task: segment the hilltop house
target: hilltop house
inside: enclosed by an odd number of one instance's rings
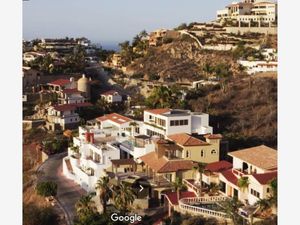
[[[273,149],[263,145],[254,147],[232,152],[227,154],[233,158],[233,168],[222,172],[219,178],[221,187],[221,192],[227,196],[231,197],[236,196],[240,200],[244,202],[252,205],[256,203],[259,199],[263,199],[268,197],[271,193],[271,189],[268,183],[273,179],[277,177],[277,151]],[[238,180],[244,177],[248,180],[249,184],[247,188],[241,188],[238,184]]]
[[[122,97],[117,91],[111,90],[106,92],[105,92],[101,94],[101,98],[105,100],[106,102],[111,103],[115,103],[122,102]]]
[[[61,91],[65,89],[72,89],[77,88],[77,84],[74,78],[72,77],[69,79],[59,79],[48,83],[49,89],[53,91],[57,92]]]
[[[257,22],[261,27],[261,23],[269,23],[269,27],[272,22],[277,22],[277,4],[271,1],[265,0],[245,0],[242,2],[235,2],[229,5],[224,9],[217,11],[217,21],[231,20],[236,21],[241,25],[241,23],[247,23],[250,27],[252,22]]]
[[[164,108],[166,109],[160,109],[144,110],[144,118],[145,134],[149,136],[157,135],[161,137],[165,137],[172,134],[181,133],[194,134],[192,133],[200,134],[204,134],[213,133],[213,130],[211,126],[209,126],[209,115],[204,113],[192,112],[188,110],[184,110],[170,109]]]
[[[54,130],[52,131],[59,129],[63,130],[68,129],[75,129],[78,125],[80,121],[79,115],[75,112],[76,108],[76,106],[68,104],[64,104],[66,105],[62,105],[50,106],[48,109],[46,126],[48,130]]]

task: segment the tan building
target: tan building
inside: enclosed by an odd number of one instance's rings
[[[222,136],[217,134],[209,135],[205,135],[206,141],[203,141],[185,133],[181,133],[179,134],[169,135],[168,138],[169,139],[173,141],[183,149],[182,154],[182,158],[186,159],[187,160],[191,160],[204,163],[210,163],[219,161],[220,153],[220,142],[222,138]]]

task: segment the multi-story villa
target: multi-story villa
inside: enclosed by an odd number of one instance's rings
[[[258,22],[260,26],[262,22],[271,24],[273,22],[277,22],[277,3],[271,2],[273,1],[261,0],[245,0],[242,2],[235,2],[229,5],[224,9],[220,10],[217,11],[217,19],[218,21],[225,20],[234,20],[239,22],[239,26],[242,22],[250,24],[252,22]]]
[[[54,130],[52,131],[59,129],[63,130],[68,129],[76,129],[80,121],[80,119],[79,115],[75,112],[76,108],[76,106],[72,105],[57,105],[55,106],[50,106],[48,109],[47,119],[46,126],[48,130]]]
[[[105,92],[101,94],[101,98],[105,100],[105,101],[109,103],[113,103],[122,102],[122,97],[118,92],[114,90],[110,90],[110,91]]]
[[[76,88],[65,89],[59,92],[58,95],[59,95],[58,98],[59,104],[73,104],[84,103],[86,100],[84,96],[82,96],[80,91]]]
[[[221,173],[219,178],[221,186],[221,191],[225,194],[230,197],[236,196],[240,200],[244,202],[252,205],[256,203],[259,199],[264,199],[268,197],[271,193],[271,189],[268,182],[277,177],[277,151],[273,149],[263,145],[259,146],[232,152],[227,154],[233,158],[233,168],[225,171]],[[239,187],[238,182],[240,178],[248,179],[249,184],[247,188]]]
[[[127,117],[114,113],[103,116],[89,122],[88,125],[79,127],[79,137],[74,138],[74,146],[78,146],[78,150],[81,155],[78,159],[77,164],[71,159],[74,153],[69,150],[69,156],[64,160],[65,165],[64,173],[82,185],[86,189],[94,188],[94,178],[90,183],[86,184],[80,183],[80,178],[83,174],[74,172],[75,169],[69,170],[78,164],[86,166],[85,161],[87,150],[83,150],[89,147],[85,144],[87,141],[85,134],[91,136],[90,146],[95,141],[102,144],[95,147],[102,150],[104,146],[111,151],[102,151],[101,156],[101,166],[96,167],[92,167],[93,174],[99,178],[99,174],[104,174],[104,171],[123,175],[125,171],[142,172],[146,163],[149,174],[143,174],[154,180],[164,177],[165,184],[170,188],[170,182],[176,178],[176,172],[187,174],[182,178],[190,178],[191,174],[193,161],[211,162],[219,160],[219,145],[221,136],[217,135],[211,135],[206,137],[207,142],[201,140],[193,137],[187,134],[170,135],[167,140],[162,140],[160,136],[155,135],[149,136],[146,129],[147,122],[135,121]],[[174,119],[186,119],[190,121],[192,116],[184,111],[178,111],[179,114],[184,114]],[[162,163],[161,166],[169,169],[157,170],[157,167],[152,167],[152,163]],[[178,125],[177,134],[183,130]],[[100,158],[96,155],[88,154],[94,158]],[[114,152],[113,158],[109,153]],[[162,149],[156,146],[163,146]],[[153,160],[156,156],[158,160]],[[177,133],[174,129],[173,133]]]
[[[205,134],[213,133],[213,128],[209,124],[209,115],[204,113],[192,112],[188,110],[166,109],[155,109],[151,110],[144,110],[144,116],[145,134],[149,136],[158,135],[156,136],[165,137],[172,134],[181,133],[193,134],[193,133],[202,135]]]
[[[179,194],[173,191],[168,191],[163,194],[165,197],[165,206],[171,216],[172,211],[178,211],[182,213],[188,213],[192,215],[212,216],[224,222],[226,220],[229,222],[228,216],[221,210],[206,207],[206,204],[216,204],[234,196],[238,198],[244,205],[238,210],[243,213],[244,218],[257,211],[258,207],[254,204],[259,200],[269,198],[272,194],[272,190],[270,184],[272,180],[277,178],[277,151],[264,145],[259,146],[228,153],[233,159],[233,164],[226,161],[213,162],[206,165],[204,172],[202,175],[202,194],[200,197],[199,187],[199,183],[196,182],[199,177],[199,173],[195,176],[196,178],[187,179],[183,178],[183,183],[187,185],[187,190],[178,192]],[[212,192],[207,187],[212,184],[216,184],[220,186],[220,191]],[[239,179],[247,179],[243,186],[239,185]],[[247,218],[251,221],[251,216]]]

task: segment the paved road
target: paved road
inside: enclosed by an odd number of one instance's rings
[[[50,157],[38,170],[42,172],[38,179],[41,181],[45,180],[49,181],[53,181],[57,183],[58,187],[57,194],[57,198],[68,215],[69,218],[73,225],[73,221],[75,214],[75,205],[76,201],[81,197],[79,196],[86,194],[86,193],[79,185],[63,176],[62,171],[62,158],[68,154],[66,153],[62,154],[56,155]]]

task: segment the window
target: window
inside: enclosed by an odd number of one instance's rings
[[[149,115],[149,119],[152,120],[152,115]]]
[[[175,126],[175,121],[173,120],[170,121],[170,126]]]
[[[177,119],[175,122],[175,126],[179,126],[179,121]]]
[[[252,195],[258,198],[260,198],[260,193],[253,189],[250,190],[252,191],[250,191]]]
[[[217,153],[216,150],[213,149],[211,152],[211,154],[216,154]]]
[[[266,190],[267,193],[270,193],[270,189],[269,186]]]
[[[189,151],[186,151],[186,158],[189,158]]]
[[[201,157],[204,157],[204,150],[201,150]]]

